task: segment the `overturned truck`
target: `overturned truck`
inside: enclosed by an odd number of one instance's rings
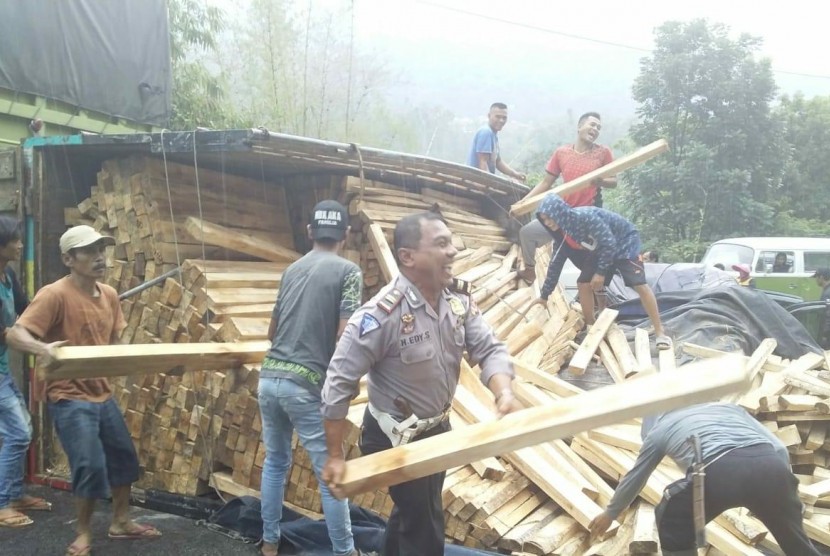
[[[389,246],[395,221],[410,212],[437,209],[445,216],[459,250],[453,274],[472,284],[473,298],[498,337],[505,341],[517,367],[517,391],[525,405],[544,405],[605,383],[622,383],[657,370],[682,372],[686,359],[719,356],[724,346],[677,344],[676,352],[652,353],[643,327],[626,331],[609,310],[580,345],[573,341],[584,327],[580,311],[556,291],[547,307],[535,306],[525,315],[539,288],[517,281],[518,248],[509,239],[508,207],[524,196],[524,188],[476,169],[418,156],[250,130],[35,139],[26,142],[21,156],[28,243],[36,247],[28,255],[27,276],[32,286],[45,284],[65,274],[56,245],[66,226],[85,223],[117,238],[107,255],[107,282],[123,293],[162,276],[163,280],[121,300],[127,326],[124,339],[136,344],[264,340],[283,269],[310,247],[306,231],[310,209],[321,199],[337,198],[350,208],[352,231],[344,254],[363,269],[365,300],[374,295],[397,271]],[[651,511],[665,484],[683,472],[667,461],[650,481],[639,502],[621,517],[613,535],[603,540],[590,539],[585,526],[607,504],[617,480],[633,462],[640,443],[637,419],[448,470],[443,496],[447,538],[467,546],[530,554],[615,554],[656,552],[657,545]],[[256,392],[258,365],[253,364],[217,371],[136,373],[113,379],[116,395],[138,450],[142,471],[139,487],[195,496],[217,490],[234,495],[258,493],[264,457]],[[815,540],[830,545],[830,518],[825,511],[827,460],[825,397],[830,396],[827,361],[808,340],[763,341],[764,329],[755,330],[736,345],[757,381],[753,389],[732,398],[762,419],[789,446],[809,503],[808,530]],[[722,554],[760,554],[758,547],[777,548],[774,540],[754,518],[734,509],[710,526],[709,542]],[[322,506],[309,459],[296,443],[285,499],[305,511],[319,512]],[[32,407],[38,429],[35,471],[40,478],[66,475],[66,465],[42,406]],[[475,389],[475,370],[465,367],[451,421],[459,431],[479,420],[491,401]],[[353,502],[387,517],[393,505],[384,488],[355,495]],[[365,388],[352,403],[348,458],[358,457],[357,438],[367,399]],[[545,269],[551,252],[541,249],[536,264]]]

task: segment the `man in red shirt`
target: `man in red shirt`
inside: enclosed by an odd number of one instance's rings
[[[557,148],[546,165],[545,176],[524,198],[529,198],[548,191],[561,174],[564,183],[574,180],[611,162],[614,158],[609,148],[595,143],[601,131],[601,118],[597,112],[587,112],[578,119],[577,139],[574,143]],[[519,236],[525,268],[519,272],[519,277],[528,282],[532,282],[536,279],[535,266],[535,250],[551,241],[550,232],[543,227],[536,218],[521,228]],[[562,197],[571,207],[592,206],[602,207],[601,187],[616,188],[616,178],[603,178],[594,182],[591,186]]]

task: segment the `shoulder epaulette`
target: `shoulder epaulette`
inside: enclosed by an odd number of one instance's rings
[[[472,291],[472,285],[470,282],[456,278],[453,278],[452,283],[449,289],[453,292],[467,295],[471,295]]]
[[[377,306],[387,314],[390,314],[402,301],[404,294],[398,288],[394,288],[378,301]]]

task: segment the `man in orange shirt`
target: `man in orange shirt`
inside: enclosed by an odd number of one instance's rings
[[[104,378],[50,380],[46,385],[48,405],[59,439],[69,461],[78,514],[77,537],[67,549],[66,556],[84,556],[90,554],[92,538],[90,524],[96,498],[113,498],[113,515],[108,537],[116,539],[133,539],[157,537],[161,534],[153,526],[135,524],[129,517],[130,485],[138,479],[139,467],[136,451],[120,410],[113,398],[109,382]],[[53,361],[54,348],[66,344],[86,346],[118,343],[121,332],[126,326],[115,289],[97,281],[105,276],[105,246],[114,244],[114,238],[103,236],[89,226],[81,225],[70,229],[60,237],[61,260],[71,270],[69,275],[40,289],[31,303],[7,334],[7,342],[12,348],[38,356],[39,365],[46,366]]]
[[[600,116],[597,112],[588,112],[579,117],[576,141],[572,144],[562,146],[556,149],[545,168],[545,176],[524,198],[529,198],[548,191],[561,174],[564,183],[574,180],[611,162],[614,158],[609,148],[596,143],[602,127]],[[551,242],[551,235],[536,218],[522,227],[519,234],[525,268],[519,272],[519,277],[528,282],[534,281],[536,277],[535,268],[535,255],[536,249]],[[616,178],[605,178],[596,181],[589,187],[577,192],[561,197],[572,207],[591,206],[602,207],[601,187],[612,188],[617,186]],[[556,238],[558,244],[563,238]]]

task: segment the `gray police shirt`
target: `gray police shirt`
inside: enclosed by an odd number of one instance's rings
[[[287,378],[316,393],[321,390],[326,371],[337,341],[337,331],[340,319],[347,319],[360,307],[362,293],[362,275],[359,267],[352,262],[328,251],[312,250],[285,270],[282,277],[278,296],[272,315],[277,319],[277,328],[269,351],[261,367],[260,376],[264,378]]]
[[[513,377],[513,368],[504,344],[495,338],[492,331],[468,295],[444,290],[436,310],[427,303],[415,286],[405,276],[401,275],[353,315],[344,331],[328,369],[322,395],[322,413],[326,419],[343,419],[347,415],[350,401],[358,392],[360,378],[368,372],[368,398],[373,406],[400,419],[403,415],[393,401],[399,396],[406,400],[417,418],[435,417],[450,407],[458,383],[461,359],[466,348],[472,365],[481,364],[480,380],[486,385],[494,374],[506,374]]]

